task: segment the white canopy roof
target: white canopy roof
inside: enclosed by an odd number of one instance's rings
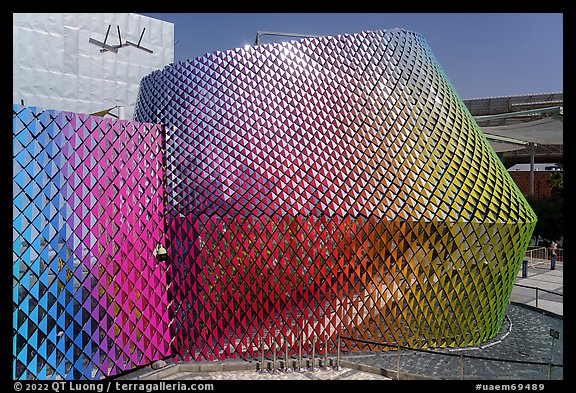
[[[538,145],[563,145],[563,115],[558,114],[533,121],[510,125],[490,127],[483,127],[482,130],[492,145],[496,152],[502,152],[518,150],[525,148],[528,143],[532,142]]]

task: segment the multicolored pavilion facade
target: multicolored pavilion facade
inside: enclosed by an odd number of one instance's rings
[[[466,346],[488,340],[499,331],[517,272],[537,219],[444,73],[421,34],[397,29],[331,37],[320,37],[213,53],[156,71],[142,81],[135,119],[164,124],[167,128],[167,223],[175,301],[181,311],[176,314],[174,352],[186,359],[217,359],[253,355],[260,339],[295,348],[299,336],[328,338],[333,345],[337,333],[366,340],[419,347],[442,346]]]
[[[294,356],[301,338],[306,352],[326,341],[334,353],[337,334],[362,340],[416,347],[463,347],[487,341],[499,332],[519,267],[537,219],[449,81],[422,36],[398,29],[270,44],[213,53],[155,71],[142,81],[133,123],[59,113],[48,116],[77,119],[66,127],[55,121],[38,121],[32,130],[30,109],[14,107],[15,176],[14,245],[15,315],[15,363],[27,370],[14,378],[48,376],[32,362],[50,363],[53,374],[70,377],[67,364],[77,371],[72,377],[99,378],[169,355],[189,361],[257,357],[263,340]],[[34,317],[41,323],[47,314],[59,327],[46,330],[48,346],[34,342],[29,326]],[[159,241],[167,247],[170,261],[158,264],[151,252]],[[33,223],[40,211],[51,224],[50,233]],[[343,345],[350,351],[366,349],[365,344],[346,339]],[[24,354],[17,342],[24,342],[37,355]],[[49,146],[57,136],[67,145],[66,154],[62,143]]]

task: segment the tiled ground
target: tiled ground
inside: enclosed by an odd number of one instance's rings
[[[163,379],[166,380],[390,380],[390,378],[380,375],[345,368],[340,371],[319,371],[315,372],[307,371],[302,373],[298,372],[287,373],[279,372],[275,374],[265,373],[259,373],[253,370],[214,372],[179,372]]]

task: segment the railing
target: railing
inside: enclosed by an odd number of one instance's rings
[[[379,361],[384,368],[388,371],[387,375],[399,379],[412,379],[416,376],[438,377],[436,375],[413,374],[415,370],[406,371],[401,369],[401,353],[415,352],[420,353],[422,357],[432,356],[433,362],[435,364],[444,366],[446,372],[458,373],[451,377],[443,376],[442,379],[459,379],[463,380],[467,375],[469,379],[477,379],[475,373],[479,365],[486,362],[492,363],[495,362],[511,364],[521,364],[533,366],[524,368],[522,379],[562,379],[562,375],[553,372],[562,368],[564,364],[553,363],[551,358],[549,362],[495,358],[480,356],[475,356],[458,353],[443,352],[423,349],[412,348],[399,345],[395,343],[382,343],[352,338],[353,337],[340,336],[342,340],[347,340],[366,345],[371,348],[378,347],[382,347],[382,356]],[[410,361],[411,367],[418,366],[419,362]],[[492,369],[496,369],[491,365],[484,368]],[[536,368],[540,368],[540,372],[534,372]],[[468,363],[468,367],[465,367],[465,359]],[[422,371],[429,374],[431,370]],[[468,375],[464,370],[469,370]]]
[[[544,247],[537,247],[539,248],[531,249],[526,251],[524,259],[528,261],[530,267],[534,267],[538,265],[542,264],[548,261],[548,248]]]
[[[530,267],[534,267],[550,262],[552,254],[549,247],[537,247],[539,248],[530,249],[525,252],[524,260],[528,260]],[[556,263],[563,264],[563,249],[558,247],[556,252],[557,256]]]
[[[539,298],[538,293],[539,295],[539,291],[543,292],[557,296],[563,297],[563,293],[560,293],[536,287],[524,285],[516,283],[514,285],[519,287],[533,289],[535,290],[535,308],[539,308],[538,304]]]
[[[427,349],[407,347],[396,343],[378,342],[350,337],[337,333],[336,340],[336,359],[328,354],[330,347],[328,337],[325,335],[324,345],[319,348],[324,354],[319,353],[316,361],[316,351],[317,336],[308,337],[300,336],[298,340],[298,358],[289,355],[288,339],[283,340],[284,344],[280,347],[269,340],[260,339],[260,354],[258,360],[257,372],[263,374],[276,374],[297,372],[342,371],[342,366],[370,372],[375,372],[393,379],[420,379],[424,378],[439,379],[484,379],[487,373],[491,375],[497,369],[505,370],[503,374],[506,378],[533,379],[540,380],[563,379],[563,364],[554,362],[557,358],[554,351],[555,339],[552,340],[549,361],[537,361],[538,355],[535,360],[506,359],[497,357],[466,355],[462,351],[486,348],[499,343],[512,332],[512,322],[507,314],[508,330],[500,339],[480,346],[448,349]],[[359,349],[365,348],[369,351],[355,355],[349,352],[351,346],[345,344],[347,356],[341,357],[342,340],[347,340]],[[401,355],[414,355],[418,352],[418,362],[412,358],[401,368]],[[311,356],[303,356],[302,348],[305,341],[311,345]],[[519,364],[533,366],[517,368],[514,372],[519,375],[511,375],[509,369],[512,364]],[[494,367],[493,362],[506,363],[504,367]],[[438,365],[432,371],[428,364]],[[284,352],[284,356],[278,356],[279,350]],[[376,352],[381,354],[375,359]],[[273,354],[270,360],[270,350]],[[563,354],[558,354],[561,360]],[[494,375],[496,379],[502,376]]]

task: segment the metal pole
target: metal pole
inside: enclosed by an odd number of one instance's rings
[[[340,371],[342,370],[342,367],[340,365],[340,356],[341,338],[340,333],[338,333],[337,338],[337,355],[336,366],[333,370]]]
[[[538,289],[536,286],[536,293],[535,297],[536,295],[535,299],[536,303],[536,308],[538,308]]]
[[[105,36],[104,42],[104,46],[106,44],[107,38],[109,34],[111,26],[110,24],[108,27],[108,28],[107,32]]]
[[[552,363],[548,363],[548,368],[547,372],[548,380],[551,380],[552,378]]]
[[[463,354],[460,354],[460,379],[463,380],[464,378],[464,359]]]
[[[319,369],[315,367],[315,349],[316,341],[316,337],[314,334],[313,338],[312,347],[312,353],[311,366],[309,369],[309,371],[315,372],[319,370]]]
[[[302,340],[303,334],[302,332],[299,338],[299,351],[298,362],[299,366],[298,371],[300,372],[304,372],[307,370],[303,367],[302,366]]]
[[[528,276],[528,262],[527,260],[523,260],[522,263],[522,278],[527,278]]]
[[[332,369],[328,364],[328,354],[329,344],[328,337],[326,334],[325,338],[324,357],[324,361],[323,368],[325,371],[329,371]]]
[[[267,373],[267,370],[265,369],[264,362],[265,361],[264,356],[264,342],[263,338],[260,339],[261,347],[261,363],[260,368],[258,371],[258,373]]]
[[[529,195],[534,197],[534,163],[535,151],[534,142],[530,142],[529,144],[530,152],[530,191]]]
[[[273,345],[273,360],[271,374],[276,374],[279,372],[276,366],[277,350],[277,346],[275,342]]]
[[[287,373],[289,373],[293,372],[292,368],[290,367],[289,366],[288,345],[288,343],[286,339],[285,350],[285,361],[283,371]]]
[[[400,378],[400,346],[398,342],[397,344],[397,380],[401,379]]]
[[[264,362],[265,362],[265,351],[264,340],[265,339],[261,338],[261,368],[262,372],[267,372]]]

